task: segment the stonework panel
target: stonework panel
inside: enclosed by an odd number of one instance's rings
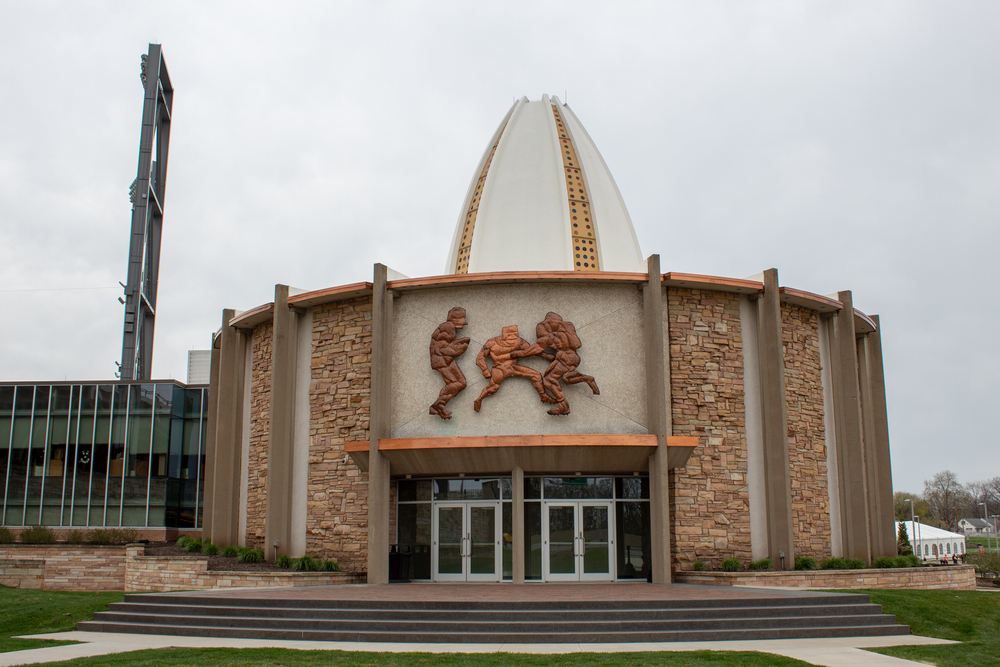
[[[642,294],[634,284],[534,284],[528,283],[467,286],[406,292],[394,301],[392,432],[393,438],[483,435],[646,433]],[[480,412],[474,412],[473,403],[488,383],[475,361],[486,340],[500,335],[503,326],[518,325],[520,337],[533,344],[536,339],[536,326],[551,310],[573,324],[581,340],[579,373],[593,376],[601,392],[595,396],[586,384],[563,385],[572,413],[558,417],[546,413],[553,406],[542,404],[528,379],[515,377],[506,379],[497,393],[485,399]],[[454,417],[448,421],[428,412],[443,385],[442,377],[430,367],[429,346],[432,334],[454,306],[466,308],[468,324],[458,334],[472,339],[468,350],[456,359],[469,385],[447,405]],[[518,362],[544,373],[549,362],[537,356]]]
[[[818,312],[794,305],[783,304],[781,308],[787,418],[794,545],[796,554],[824,558],[831,554],[831,533],[827,479],[827,466],[819,339],[820,318]]]
[[[306,532],[306,551],[310,556],[337,560],[345,572],[362,572],[366,571],[367,541],[368,478],[344,453],[345,442],[369,440],[372,336],[372,304],[370,296],[315,307],[313,314],[310,396],[310,434]]]
[[[751,556],[749,497],[747,482],[747,453],[744,403],[743,344],[738,295],[726,293],[670,287],[668,291],[670,378],[670,400],[673,436],[698,436],[700,442],[685,467],[672,471],[670,476],[671,536],[673,563],[677,570],[691,570],[695,560],[703,560],[709,568],[719,568],[722,559],[734,557],[746,562]]]
[[[273,341],[273,324],[267,321],[254,328],[253,333],[250,393],[250,421],[245,544],[251,548],[264,548],[265,528],[268,458],[270,422],[270,399]]]

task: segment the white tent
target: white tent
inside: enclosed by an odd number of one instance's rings
[[[897,523],[897,535],[899,523],[905,525],[914,553],[924,560],[934,560],[951,559],[953,554],[962,555],[966,553],[965,536],[924,524],[906,521]]]

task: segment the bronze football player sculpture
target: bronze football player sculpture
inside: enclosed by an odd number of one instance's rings
[[[457,307],[450,309],[446,321],[439,325],[432,335],[430,347],[431,367],[442,375],[446,386],[441,390],[437,399],[429,408],[430,415],[437,415],[444,419],[450,419],[453,415],[445,409],[445,405],[467,386],[467,381],[455,359],[466,351],[470,342],[468,337],[457,339],[457,330],[463,328],[466,323],[466,312],[464,308]]]
[[[480,411],[483,399],[497,392],[502,381],[511,376],[528,378],[544,403],[555,403],[556,401],[546,394],[541,373],[531,368],[518,364],[513,356],[515,352],[529,349],[531,345],[525,340],[519,337],[517,325],[515,325],[503,327],[501,336],[489,339],[484,345],[477,357],[476,363],[482,371],[484,377],[491,380],[474,403],[474,411]],[[487,354],[492,362],[492,370],[487,365],[486,360]]]
[[[570,411],[569,405],[561,386],[560,382],[568,385],[585,382],[596,396],[601,393],[593,377],[579,373],[576,369],[581,360],[576,351],[581,347],[582,343],[572,323],[564,320],[557,313],[549,312],[543,321],[536,326],[536,343],[524,349],[519,349],[510,353],[513,359],[531,356],[540,356],[551,361],[543,376],[544,387],[556,398],[557,406],[547,412],[552,415],[568,415]],[[549,349],[553,350],[554,354],[545,351]]]

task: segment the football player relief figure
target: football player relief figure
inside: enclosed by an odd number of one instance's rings
[[[552,311],[536,327],[536,342],[532,344],[520,337],[517,325],[503,326],[501,334],[486,341],[476,358],[476,364],[489,382],[474,403],[474,411],[480,412],[483,400],[496,393],[505,379],[512,377],[526,378],[531,382],[542,403],[556,405],[547,412],[552,415],[569,415],[571,407],[561,386],[586,382],[595,396],[601,393],[593,376],[581,374],[577,369],[581,361],[578,351],[583,346],[574,325]],[[430,348],[431,368],[442,375],[445,385],[435,402],[430,406],[429,413],[449,420],[453,414],[445,409],[446,404],[467,386],[467,381],[455,358],[466,352],[471,338],[457,338],[457,332],[466,325],[466,310],[456,306],[449,311],[447,318],[432,334]],[[544,373],[518,363],[518,359],[539,356],[550,362]]]
[[[443,419],[450,419],[453,415],[444,408],[446,404],[467,386],[466,378],[454,358],[466,352],[471,338],[457,338],[457,331],[466,325],[466,312],[464,308],[454,307],[448,313],[447,320],[438,326],[431,337],[430,352],[431,368],[442,375],[446,386],[441,390],[437,399],[430,407],[430,414],[439,416]]]

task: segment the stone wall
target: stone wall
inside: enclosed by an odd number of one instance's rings
[[[702,560],[711,567],[717,567],[723,558],[734,557],[747,561],[751,556],[750,526],[742,355],[743,344],[738,295],[682,288],[669,288],[667,298],[669,324],[670,396],[673,434],[679,436],[698,436],[699,442],[685,468],[673,471],[670,477],[671,537],[674,566],[680,570],[690,570],[695,560]]]
[[[369,436],[371,374],[372,316],[371,297],[363,297],[316,307],[313,312],[312,353],[310,395],[310,435],[306,538],[306,552],[313,557],[337,560],[344,571],[363,573],[366,569],[368,478],[344,453],[344,443],[351,441],[367,441]]]
[[[820,320],[818,312],[794,305],[783,304],[781,308],[783,353],[784,357],[793,530],[795,555],[811,556],[820,559],[831,555],[831,535],[829,497],[827,485],[827,459],[825,437],[823,396],[818,331]]]
[[[13,561],[28,560],[44,563],[44,590],[77,591],[124,590],[126,546],[70,546],[6,545],[0,547],[0,559],[9,562]]]
[[[676,574],[675,583],[735,586],[853,589],[899,588],[967,590],[976,590],[975,569],[971,564],[959,566],[847,570],[823,570],[780,572],[685,572]]]
[[[256,327],[253,332],[252,345],[251,411],[250,422],[245,545],[252,548],[263,548],[265,535],[266,500],[270,415],[270,395],[273,342],[273,322],[266,322]]]
[[[247,587],[321,586],[352,583],[363,583],[364,577],[352,573],[338,572],[256,572],[208,570],[208,558],[200,556],[144,556],[143,545],[129,545],[128,558],[124,581],[124,591],[129,592],[152,592]]]
[[[39,590],[44,588],[45,576],[45,559],[18,559],[0,558],[0,586],[14,588]]]

